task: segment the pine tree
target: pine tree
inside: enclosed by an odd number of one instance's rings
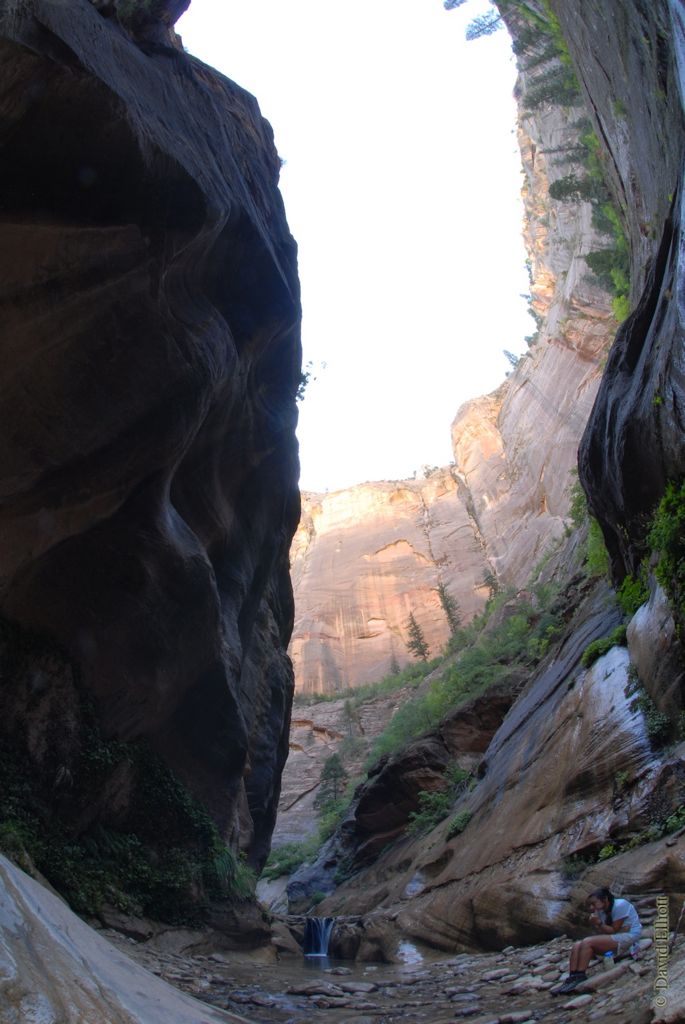
[[[492,570],[487,570],[484,572],[482,584],[490,590],[490,600],[499,593],[500,587],[499,582]]]
[[[427,644],[422,630],[412,613],[410,613],[407,624],[408,636],[406,643],[407,649],[418,658],[424,661],[428,661],[429,648]]]
[[[441,605],[447,619],[451,635],[453,636],[457,633],[461,626],[461,615],[459,605],[457,601],[448,591],[444,583],[440,582],[437,587]]]
[[[503,24],[502,17],[498,10],[493,10],[477,17],[468,25],[466,32],[466,40],[471,41],[491,34],[500,29]]]
[[[343,718],[347,728],[348,736],[350,739],[353,737],[355,721],[356,721],[353,704],[349,698],[344,700],[343,709]]]
[[[342,796],[348,777],[339,754],[332,754],[325,762],[321,772],[319,791],[314,802],[314,807],[326,809],[326,805],[338,800]]]

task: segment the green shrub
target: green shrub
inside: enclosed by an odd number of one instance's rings
[[[678,831],[685,826],[685,805],[680,805],[675,811],[664,820],[654,821],[644,829],[629,839],[612,845],[615,854],[636,848],[658,840],[669,834]]]
[[[587,119],[578,123],[581,140],[579,158],[585,169],[586,176],[580,179],[571,174],[550,185],[550,195],[554,198],[569,201],[587,200],[592,204],[592,222],[598,233],[611,237],[611,244],[604,248],[587,254],[586,262],[602,287],[613,295],[612,308],[617,322],[622,322],[630,312],[629,294],[630,290],[628,242],[620,214],[614,205],[606,181],[600,141]]]
[[[584,525],[588,518],[588,512],[587,499],[577,474],[577,471],[573,471],[572,478],[572,482],[569,491],[570,502],[568,515],[572,524],[576,529],[580,529]]]
[[[205,869],[205,876],[211,887],[221,893],[234,895],[238,899],[249,899],[254,893],[257,880],[255,872],[247,865],[244,854],[236,855],[234,851],[225,846],[221,845],[216,850],[214,855]]]
[[[679,830],[685,826],[685,805],[681,805],[674,813],[667,818],[664,824],[666,834],[668,834]]]
[[[318,840],[315,836],[301,842],[290,842],[271,850],[261,877],[270,880],[283,876],[292,874],[303,864],[315,858],[319,845]]]
[[[671,732],[671,723],[668,715],[658,709],[649,695],[644,691],[631,703],[631,709],[639,709],[644,716],[647,734],[654,745],[659,746],[667,742]]]
[[[434,700],[434,688],[428,694],[405,703],[396,711],[386,728],[375,740],[365,764],[368,770],[381,756],[395,752],[412,739],[433,727],[442,718],[442,709]]]
[[[612,300],[612,310],[615,320],[620,324],[630,315],[630,303],[628,295],[617,295]]]
[[[561,618],[551,607],[556,595],[554,588],[544,588],[538,592],[543,601],[535,608],[529,598],[514,600],[511,591],[501,591],[488,601],[485,611],[455,636],[461,646],[458,659],[444,671],[425,693],[401,706],[381,735],[376,738],[365,765],[368,770],[382,755],[396,751],[413,738],[433,728],[450,711],[509,675],[514,665],[532,667],[546,653],[561,627]],[[494,628],[489,624],[494,614],[511,603],[512,613]],[[551,606],[545,607],[546,600]]]
[[[651,842],[654,842],[663,837],[664,833],[663,823],[657,822],[651,824],[640,832],[625,842],[621,844],[621,851],[633,849]]]
[[[616,856],[619,851],[616,845],[612,843],[608,843],[600,849],[597,858],[598,861],[602,861],[610,858]]]
[[[463,810],[455,815],[449,825],[446,836],[448,840],[462,833],[466,828],[472,817],[472,812],[468,810]]]
[[[624,646],[626,642],[626,625],[620,625],[608,636],[592,642],[586,647],[581,657],[581,664],[583,668],[588,668],[615,646]]]
[[[444,774],[447,785],[446,790],[434,791],[421,791],[418,795],[420,810],[410,813],[407,830],[409,834],[416,835],[431,829],[447,816],[455,800],[467,790],[473,775],[468,770],[461,768],[457,762],[452,762],[447,768]]]
[[[647,734],[652,742],[657,746],[664,744],[675,730],[666,713],[660,712],[640,681],[635,666],[631,665],[629,672],[628,683],[624,691],[626,698],[630,699],[630,710],[634,712],[640,711],[644,715]]]
[[[608,552],[605,545],[604,538],[598,523],[594,518],[590,518],[588,532],[586,564],[589,574],[594,577],[608,577],[610,568],[610,562]]]
[[[590,252],[583,257],[593,273],[598,282],[607,292],[612,292],[614,285],[614,280],[612,275],[616,262],[616,253],[614,249],[603,249]]]
[[[418,795],[420,809],[409,814],[407,832],[411,835],[418,835],[431,829],[447,816],[453,803],[453,798],[451,792],[447,791],[430,792],[422,790]]]
[[[566,202],[589,201],[597,198],[597,186],[589,177],[580,178],[576,175],[569,174],[552,182],[549,187],[549,196],[558,201]]]
[[[390,673],[381,680],[375,683],[364,684],[352,690],[330,693],[317,692],[311,693],[296,693],[294,697],[294,705],[299,706],[315,703],[339,701],[343,698],[349,701],[353,710],[365,703],[378,697],[388,695],[407,687],[415,688],[440,662],[439,658],[426,662],[412,662],[399,671]]]
[[[527,110],[533,111],[545,104],[565,106],[576,106],[581,102],[579,89],[576,77],[570,68],[562,64],[553,66],[537,77],[534,83],[526,92],[524,98],[524,103]]]
[[[644,568],[636,578],[629,573],[622,582],[617,592],[617,597],[619,605],[625,614],[632,617],[642,605],[648,601],[649,597],[649,589],[644,577],[645,571]]]
[[[179,782],[163,761],[146,746],[103,740],[92,720],[82,731],[81,757],[73,766],[69,796],[76,806],[106,786],[111,773],[124,764],[130,777],[129,806],[124,819],[115,825],[104,820],[78,830],[70,820],[52,815],[42,787],[45,782],[22,750],[3,750],[0,754],[0,846],[20,863],[27,858],[68,901],[76,912],[93,916],[104,903],[173,924],[201,924],[208,898],[242,900],[253,888],[254,877],[244,863],[226,848],[206,811]],[[85,702],[80,712],[89,713]]]
[[[461,768],[457,762],[453,762],[448,767],[445,773],[449,788],[451,792],[455,797],[468,788],[468,782],[472,777],[471,772],[466,769]]]
[[[318,827],[318,841],[320,847],[335,831],[344,818],[350,804],[350,797],[346,796],[334,801],[327,801],[321,810]]]
[[[656,577],[668,596],[680,635],[685,621],[685,481],[678,486],[674,482],[669,483],[654,515],[648,537],[650,546],[660,556],[655,571]]]

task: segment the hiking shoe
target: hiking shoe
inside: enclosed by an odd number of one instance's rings
[[[556,990],[555,994],[565,994],[574,990],[578,985],[587,980],[587,976],[585,972],[574,972],[574,974],[570,975],[562,985]]]

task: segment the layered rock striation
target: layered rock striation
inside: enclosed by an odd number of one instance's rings
[[[632,698],[629,683],[629,651],[615,646],[589,668],[580,659],[589,642],[606,635],[620,618],[604,585],[586,588],[568,632],[544,665],[521,687],[499,686],[446,718],[439,730],[417,740],[369,774],[337,838],[338,850],[328,850],[329,871],[346,870],[352,875],[321,904],[321,914],[360,915],[362,933],[367,926],[385,930],[385,957],[396,957],[403,937],[443,950],[459,948],[502,948],[516,941],[538,941],[579,927],[578,909],[588,889],[602,883],[633,892],[670,891],[676,904],[685,888],[685,842],[682,837],[649,842],[645,832],[680,806],[685,798],[685,768],[682,745],[664,758],[651,741],[646,720]],[[467,765],[476,755],[475,785],[454,800],[448,818],[416,837],[406,832],[410,812],[417,807],[419,792],[439,789],[450,760]],[[628,850],[627,842],[642,831],[644,837]],[[586,868],[581,885],[575,880]]]
[[[531,310],[539,327],[529,340],[530,348],[503,385],[495,393],[466,403],[458,412],[451,429],[456,469],[468,490],[469,505],[492,566],[503,583],[522,587],[536,562],[563,535],[568,515],[570,490],[577,461],[578,444],[597,393],[605,359],[616,329],[610,296],[583,257],[608,245],[593,222],[591,202],[580,196],[570,203],[550,197],[550,187],[570,174],[582,175],[579,153],[584,129],[583,111],[579,97],[566,104],[533,101],[540,84],[541,67],[520,72],[516,90],[519,114],[518,139],[524,173],[524,238],[529,260]],[[561,62],[556,58],[545,65],[547,73]]]
[[[490,566],[463,499],[460,484],[450,469],[434,471],[427,480],[369,483],[326,495],[304,494],[302,519],[291,550],[293,582],[297,607],[291,650],[298,692],[337,693],[366,682],[374,682],[411,658],[406,648],[408,615],[413,614],[423,633],[432,656],[440,652],[451,632],[441,593],[441,587],[456,604],[456,610],[466,621],[481,609],[489,592],[482,579]]]
[[[287,553],[299,513],[295,396],[300,377],[299,306],[296,254],[277,187],[280,166],[270,130],[252,96],[182,51],[170,25],[187,3],[157,4],[151,17],[124,20],[125,5],[93,5],[83,0],[27,0],[0,5],[0,228],[3,430],[0,442],[0,611],[20,632],[50,638],[70,667],[50,671],[13,632],[3,634],[6,668],[18,643],[24,646],[20,672],[5,672],[0,693],[3,743],[25,745],[38,774],[62,770],[74,779],[84,739],[82,707],[93,707],[104,737],[149,743],[209,808],[224,837],[239,837],[258,863],[268,847],[287,747],[292,673],[286,650],[294,614]],[[129,780],[122,776],[89,807],[80,807],[80,822],[125,818]]]

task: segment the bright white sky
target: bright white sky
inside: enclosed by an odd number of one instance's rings
[[[534,329],[520,294],[529,290],[522,239],[521,175],[512,95],[515,69],[506,32],[466,44],[463,30],[470,19],[489,8],[485,0],[472,0],[459,10],[446,12],[440,0],[195,0],[176,26],[188,50],[256,95],[264,116],[271,122],[284,167],[280,181],[291,231],[298,242],[302,291],[304,362],[313,361],[315,376],[300,407],[301,488],[328,491],[368,480],[409,478],[424,465],[447,465],[452,459],[450,424],[462,402],[496,388],[510,367],[502,351],[525,352],[524,337]]]

